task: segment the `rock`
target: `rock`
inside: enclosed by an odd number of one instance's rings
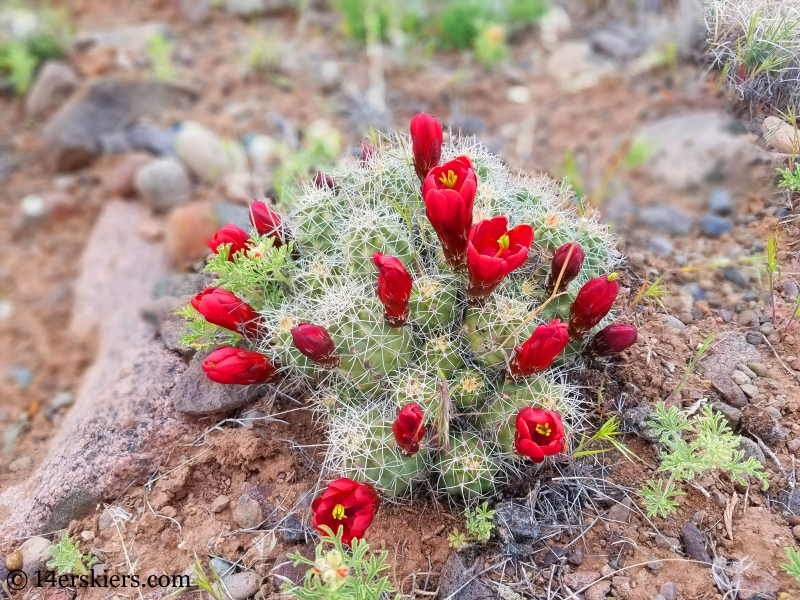
[[[276,588],[278,589],[284,584],[288,584],[294,586],[298,585],[302,586],[303,581],[308,571],[308,566],[302,565],[294,566],[294,560],[285,555],[281,558],[275,561],[275,565],[270,572],[272,574]],[[308,546],[298,546],[293,549],[292,553],[298,552],[305,557],[313,561],[315,556],[314,548]]]
[[[22,556],[22,569],[29,577],[33,577],[35,573],[39,572],[44,573],[50,571],[46,564],[52,558],[49,553],[49,549],[53,544],[45,538],[41,537],[32,537],[24,542],[18,550]]]
[[[691,324],[694,320],[696,318],[692,312],[683,312],[679,315],[678,319],[685,325]],[[698,319],[703,315],[701,314],[699,315]]]
[[[621,502],[614,504],[608,512],[607,516],[610,520],[623,523],[627,523],[631,512],[632,502],[629,497],[625,497]]]
[[[646,567],[649,571],[655,575],[657,575],[664,566],[664,563],[655,556],[650,554],[647,562]]]
[[[211,511],[216,514],[220,513],[229,508],[231,502],[229,497],[222,495],[215,499],[211,506]]]
[[[746,335],[746,341],[753,346],[762,345],[764,344],[764,338],[760,332],[748,332]]]
[[[750,439],[742,436],[736,449],[744,451],[744,459],[753,458],[762,464],[765,464],[765,457],[763,452],[757,443]]]
[[[206,287],[205,276],[201,273],[171,273],[169,276],[156,282],[153,288],[153,294],[156,299],[164,297],[172,297],[193,296]]]
[[[264,515],[260,504],[248,494],[243,494],[234,508],[233,515],[235,522],[243,529],[257,529],[264,521]]]
[[[722,269],[723,276],[729,281],[742,288],[746,287],[750,281],[750,276],[746,273],[740,270],[730,267],[726,267]]]
[[[134,185],[139,195],[156,210],[165,212],[189,201],[191,194],[191,182],[188,175],[180,163],[173,159],[163,158],[154,160],[138,170],[134,178]]]
[[[590,585],[600,578],[600,573],[593,571],[579,571],[577,572],[568,574],[564,576],[564,581],[569,588],[573,591],[576,592]]]
[[[726,419],[731,427],[734,428],[738,425],[742,414],[740,410],[730,405],[723,402],[716,401],[712,403],[712,408],[721,413]]]
[[[17,550],[17,551],[10,553],[6,558],[4,563],[7,570],[12,571],[21,570],[23,566],[24,562],[23,555],[21,551]]]
[[[783,589],[781,583],[765,569],[756,566],[745,574],[740,581],[737,599],[744,600],[761,600],[775,598],[780,598],[779,592]]]
[[[111,48],[124,55],[125,60],[135,61],[146,53],[148,43],[153,36],[169,39],[174,39],[174,35],[167,24],[159,22],[151,22],[107,30],[82,33],[77,36],[73,45],[79,49],[94,46]]]
[[[661,587],[659,592],[665,600],[677,600],[677,586],[672,582],[665,582]]]
[[[182,335],[186,333],[187,328],[183,318],[175,312],[185,307],[191,302],[192,296],[188,295],[177,298],[166,296],[153,301],[142,310],[142,316],[154,324],[163,343],[168,349],[190,357],[196,353],[196,348],[183,345],[180,341]]]
[[[773,331],[774,327],[771,323],[765,323],[759,328],[759,332],[765,335],[765,336],[769,336]]]
[[[198,98],[197,91],[182,85],[164,80],[150,79],[141,80],[109,77],[94,81],[60,109],[43,130],[48,161],[53,168],[60,171],[77,169],[87,165],[102,152],[102,137],[120,131],[130,123],[142,117],[155,114],[169,108],[184,109]]]
[[[687,523],[684,528],[682,534],[682,540],[685,552],[692,559],[705,563],[711,564],[711,560],[705,549],[705,545],[702,532],[692,523]]]
[[[758,318],[754,311],[747,309],[741,312],[738,317],[737,321],[739,325],[744,326],[748,326],[758,324]]]
[[[70,335],[78,344],[91,339],[96,350],[97,361],[84,373],[80,387],[75,391],[75,404],[65,416],[44,457],[27,485],[7,487],[0,492],[0,544],[41,531],[51,532],[67,527],[71,522],[94,510],[98,503],[118,498],[132,481],[150,477],[182,436],[197,435],[203,429],[176,414],[167,394],[185,367],[180,358],[166,350],[153,336],[152,326],[139,318],[141,307],[150,299],[155,282],[165,277],[168,269],[162,248],[141,239],[135,232],[139,224],[150,218],[147,208],[137,204],[113,200],[105,205],[99,215],[80,261],[80,271],[74,282],[73,312],[69,326]]]
[[[733,384],[729,377],[734,369],[744,370],[737,365],[743,362],[759,361],[761,355],[753,346],[748,344],[744,336],[734,332],[728,332],[712,343],[704,356],[697,365],[697,372],[713,382],[716,377],[723,375]],[[740,407],[732,403],[735,406]]]
[[[223,6],[225,11],[229,14],[236,16],[246,17],[258,15],[266,11],[266,0],[223,0]]]
[[[442,569],[439,581],[439,597],[454,600],[488,600],[496,597],[493,590],[481,582],[479,578],[474,576],[473,569],[467,569],[458,553],[452,553]]]
[[[792,533],[795,539],[800,541],[800,525],[797,525],[792,528]]]
[[[622,224],[627,222],[630,216],[634,214],[636,210],[636,206],[632,199],[630,191],[625,187],[617,193],[611,196],[602,206],[602,217],[604,222],[618,224]]]
[[[740,386],[752,383],[751,382],[751,379],[744,373],[738,370],[734,370],[730,377],[733,382]]]
[[[108,194],[112,196],[127,197],[135,195],[136,191],[134,180],[136,174],[139,169],[152,162],[153,158],[151,155],[143,153],[131,153],[122,157],[108,174],[105,180],[105,187]]]
[[[725,309],[721,309],[717,311],[717,315],[722,319],[723,323],[730,323],[733,318],[733,312],[729,310]]]
[[[702,233],[707,236],[716,238],[727,233],[732,233],[733,229],[730,221],[724,218],[711,214],[704,214],[698,221],[698,225]]]
[[[676,538],[657,534],[655,537],[655,543],[658,548],[666,550],[674,550],[680,546],[680,541]]]
[[[517,104],[525,104],[529,102],[531,98],[531,92],[529,88],[521,85],[516,85],[508,88],[506,92],[506,98],[511,102]]]
[[[516,542],[521,543],[539,539],[541,532],[541,526],[534,518],[530,507],[524,504],[516,503],[512,500],[498,503],[495,509],[495,522],[498,527],[504,527],[512,536]]]
[[[175,267],[184,268],[205,255],[208,251],[207,241],[214,235],[219,228],[214,218],[211,204],[206,202],[194,202],[176,209],[168,217],[165,235],[165,245],[169,256]]]
[[[33,462],[30,456],[23,456],[11,462],[8,466],[9,472],[14,473],[26,472],[31,469]]]
[[[223,579],[224,589],[226,589],[232,600],[245,600],[256,595],[261,588],[262,577],[253,571],[244,571],[242,572],[229,575]]]
[[[231,158],[219,137],[212,131],[197,123],[188,122],[183,124],[178,133],[175,144],[177,155],[193,174],[202,181],[215,182],[219,180],[233,169]]]
[[[762,125],[762,132],[765,143],[772,148],[784,154],[796,154],[800,147],[796,138],[796,134],[793,126],[777,117],[771,116],[765,119]]]
[[[647,404],[641,404],[638,406],[627,409],[623,412],[623,421],[626,428],[630,429],[641,438],[652,443],[658,442],[658,436],[654,429],[647,423],[653,418],[653,410],[651,406]]]
[[[25,99],[25,113],[28,118],[38,119],[44,116],[70,96],[80,84],[80,78],[71,66],[61,61],[47,60],[40,69],[35,81]]]
[[[224,578],[231,574],[233,574],[237,569],[236,565],[226,560],[219,558],[213,558],[209,561],[209,565],[220,578]]]
[[[576,566],[580,566],[584,561],[584,552],[582,548],[576,547],[568,557],[568,562],[572,565]]]
[[[797,298],[799,291],[798,285],[794,281],[789,281],[783,284],[783,290],[788,298]]]
[[[724,188],[715,188],[710,193],[708,199],[708,208],[714,213],[724,216],[730,215],[733,209],[733,205],[730,192]]]
[[[667,315],[664,319],[664,323],[667,327],[678,330],[682,330],[685,329],[685,324],[681,320],[676,317],[672,315]]]
[[[751,362],[747,363],[747,367],[753,371],[758,377],[768,377],[768,370],[766,366],[761,363]]]
[[[588,588],[584,593],[585,600],[604,600],[611,589],[611,582],[608,580],[602,580]]]
[[[594,87],[604,78],[614,73],[614,68],[611,63],[601,59],[593,52],[589,42],[581,41],[568,41],[558,46],[548,57],[545,67],[547,74],[559,83],[560,87],[566,91],[573,92]]]
[[[674,246],[670,240],[661,236],[651,236],[648,248],[649,252],[661,257],[669,257],[672,253],[674,249]]]
[[[657,231],[681,236],[689,234],[692,229],[692,219],[689,215],[677,208],[666,205],[654,205],[639,208],[636,217],[639,224]]]
[[[256,182],[251,174],[244,172],[229,173],[223,177],[223,181],[224,193],[226,198],[241,205],[248,205],[252,200],[258,196],[258,191]]]
[[[188,415],[199,416],[236,410],[255,400],[258,395],[258,386],[236,385],[225,385],[216,383],[207,378],[202,368],[202,364],[209,352],[199,352],[193,357],[188,368],[178,379],[170,394],[170,398],[176,410]]]
[[[623,600],[633,600],[632,591],[632,587],[630,578],[618,575],[612,578],[611,582],[615,595]]]
[[[74,395],[70,392],[60,392],[54,396],[50,402],[49,407],[51,409],[54,411],[58,411],[62,409],[67,408],[72,406],[74,402]]]
[[[714,502],[717,506],[724,509],[727,505],[728,500],[726,496],[722,493],[717,491],[713,491],[711,495]]]
[[[179,0],[178,4],[179,8],[180,16],[185,19],[190,23],[195,24],[203,23],[207,19],[211,12],[212,5],[212,0]]]
[[[628,39],[618,31],[613,31],[609,29],[602,29],[594,32],[590,38],[592,49],[602,53],[616,60],[626,60],[634,57],[637,53],[635,49]]]
[[[227,202],[215,202],[213,206],[214,217],[216,224],[220,227],[227,224],[233,224],[237,225],[246,231],[251,231],[253,227],[250,221],[250,211],[249,206],[244,206]]]
[[[769,446],[774,447],[783,442],[789,436],[789,430],[777,423],[764,409],[752,404],[742,411],[742,417],[741,422],[742,428],[756,436]]]
[[[759,389],[754,385],[750,384],[746,384],[740,386],[745,395],[750,398],[755,398],[759,393]]]
[[[722,375],[718,375],[711,380],[712,385],[729,404],[736,408],[742,408],[748,405],[747,399],[742,389],[733,382],[730,377]]]
[[[177,132],[173,129],[168,129],[139,124],[135,124],[127,128],[125,132],[127,140],[131,147],[136,150],[144,151],[161,156],[174,156],[176,151]]]
[[[789,511],[794,515],[800,515],[800,487],[796,487],[791,490],[786,502],[786,505]]]
[[[284,541],[291,542],[296,542],[305,541],[306,537],[305,529],[300,520],[293,515],[289,515],[284,523],[283,534]]]

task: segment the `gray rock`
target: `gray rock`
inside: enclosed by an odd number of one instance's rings
[[[214,203],[214,215],[216,220],[220,226],[228,224],[234,224],[249,232],[253,229],[250,219],[250,212],[249,207],[239,205],[228,202],[221,201]]]
[[[231,600],[245,600],[256,595],[261,588],[262,577],[253,571],[245,571],[229,575],[223,579],[224,588],[230,594]]]
[[[246,17],[258,15],[266,11],[266,0],[223,0],[223,6],[225,11],[230,14],[236,16]]]
[[[731,267],[726,267],[722,269],[724,278],[742,288],[746,287],[750,281],[750,277],[747,273]]]
[[[708,208],[713,212],[720,215],[725,216],[729,215],[733,209],[733,204],[730,192],[724,188],[715,188],[710,193],[708,199]]]
[[[771,323],[765,323],[759,327],[759,332],[767,336],[768,336],[773,332],[774,328],[773,324]]]
[[[191,182],[188,175],[183,167],[178,161],[168,158],[161,158],[148,163],[137,171],[134,180],[134,185],[139,195],[156,210],[165,212],[175,207],[188,202],[191,196]]]
[[[768,369],[764,364],[755,362],[751,362],[746,365],[750,369],[759,377],[767,377],[768,373]]]
[[[754,311],[747,309],[741,312],[738,317],[737,321],[739,325],[744,326],[748,326],[758,324],[758,318]]]
[[[648,250],[654,254],[661,257],[669,257],[672,253],[674,249],[673,243],[668,239],[661,236],[652,236],[649,243]]]
[[[222,512],[230,507],[230,497],[222,495],[215,499],[211,506],[211,512],[217,514]]]
[[[766,413],[767,413],[778,423],[783,417],[779,409],[772,406],[769,406],[764,409]]]
[[[596,583],[587,589],[584,593],[585,600],[604,600],[611,588],[611,581],[605,579]]]
[[[568,562],[572,565],[576,566],[580,566],[584,561],[584,552],[582,548],[576,547],[568,557]]]
[[[759,445],[754,441],[745,437],[741,437],[737,449],[744,451],[744,459],[753,458],[762,464],[765,464],[765,457],[763,452]]]
[[[727,233],[732,233],[733,228],[731,222],[726,219],[713,214],[704,214],[698,221],[698,225],[702,233],[707,236],[716,238]]]
[[[760,360],[760,355],[757,349],[748,344],[744,336],[735,332],[728,332],[718,340],[714,340],[706,353],[697,366],[697,372],[713,382],[714,378],[721,375],[729,376],[735,368],[740,368],[736,364]]]
[[[27,540],[19,547],[19,551],[22,555],[23,564],[22,569],[29,577],[33,577],[36,572],[40,572],[44,573],[50,571],[46,563],[52,559],[48,550],[53,545],[48,539],[41,537],[34,537]]]
[[[759,393],[759,389],[754,385],[750,384],[746,384],[740,386],[745,395],[751,398],[755,398]]]
[[[752,383],[751,382],[751,379],[744,373],[738,370],[734,370],[730,376],[733,382],[740,386]]]
[[[173,129],[167,129],[141,124],[134,124],[126,129],[126,134],[127,140],[131,148],[138,150],[142,150],[160,156],[175,156],[177,132]]]
[[[712,561],[705,549],[705,544],[702,532],[692,523],[687,523],[684,528],[682,534],[682,540],[685,552],[690,558],[710,565]]]
[[[712,408],[721,413],[726,419],[731,427],[734,428],[738,425],[741,419],[741,411],[738,409],[730,405],[723,402],[716,401],[712,403]]]
[[[468,136],[481,134],[485,130],[486,126],[484,119],[479,116],[475,115],[458,114],[450,117],[446,124],[453,132]]]
[[[248,494],[243,494],[234,508],[233,517],[241,529],[257,529],[264,521],[264,516],[262,508],[258,501],[253,498]]]
[[[541,525],[533,518],[533,514],[529,506],[511,501],[505,501],[497,504],[495,508],[495,522],[498,527],[504,527],[512,536],[514,541],[522,543],[528,541],[537,540],[541,534]]]
[[[226,385],[215,383],[207,378],[202,368],[202,364],[209,352],[196,353],[188,368],[180,377],[170,393],[170,398],[177,410],[188,415],[199,416],[235,410],[244,406],[253,401],[257,398],[258,386],[232,385]]]
[[[741,388],[732,381],[730,377],[723,375],[717,375],[711,379],[712,385],[720,394],[727,403],[736,408],[742,408],[748,405],[747,399]]]
[[[787,297],[792,298],[797,298],[799,292],[798,290],[798,286],[795,282],[791,281],[787,281],[783,286],[783,290]]]
[[[209,563],[211,567],[220,578],[224,578],[234,573],[237,569],[236,565],[226,560],[219,558],[212,558]]]
[[[476,577],[472,568],[467,569],[458,553],[452,553],[442,569],[439,581],[439,597],[451,600],[494,600],[496,596],[495,592]]]
[[[752,371],[749,367],[741,363],[736,365],[736,369],[740,371],[749,377],[751,380],[756,378],[757,377],[756,373]]]
[[[300,520],[293,515],[289,515],[286,520],[283,526],[283,537],[286,542],[296,542],[305,541],[306,537],[306,532]]]
[[[221,140],[213,131],[197,123],[190,122],[182,125],[176,137],[175,144],[177,155],[180,159],[195,176],[202,181],[215,182],[233,170],[232,160]]]
[[[180,343],[182,335],[187,332],[185,320],[175,312],[187,306],[191,301],[192,295],[175,298],[166,296],[153,301],[142,310],[142,316],[154,324],[163,343],[168,349],[190,357],[195,354],[196,349]]]
[[[618,224],[622,224],[626,223],[629,217],[635,213],[636,209],[636,205],[633,200],[630,191],[626,188],[624,188],[609,198],[602,206],[602,217],[604,222]]]
[[[754,346],[763,345],[764,341],[763,335],[759,332],[751,332],[746,333],[746,341],[750,344]]]
[[[607,516],[610,520],[623,523],[627,523],[631,512],[632,502],[629,497],[625,497],[621,502],[614,504],[608,512]]]
[[[614,72],[615,68],[614,64],[593,52],[589,42],[581,40],[571,40],[563,43],[554,48],[545,62],[545,69],[547,74],[559,83],[563,90],[572,92],[593,87],[598,84],[603,78],[611,76]]]
[[[661,587],[659,592],[665,600],[677,600],[677,586],[672,582],[665,582]]]
[[[620,61],[629,59],[635,56],[637,52],[633,44],[623,35],[619,31],[608,29],[601,29],[594,32],[590,37],[592,49]]]
[[[665,564],[652,554],[648,556],[648,560],[646,568],[655,575],[657,575]]]
[[[78,34],[73,44],[78,48],[84,48],[94,45],[111,47],[124,54],[130,60],[136,60],[145,54],[150,39],[156,36],[168,39],[174,39],[173,31],[165,24],[158,22],[152,22],[102,31],[96,31]]]
[[[172,273],[166,278],[155,283],[153,290],[153,296],[157,299],[166,296],[170,296],[176,298],[189,295],[194,296],[206,287],[206,283],[205,276],[200,273]]]
[[[692,219],[689,215],[677,208],[666,205],[654,205],[640,208],[637,212],[637,221],[642,225],[653,229],[657,231],[678,235],[686,235],[690,233],[692,228]]]
[[[651,406],[647,404],[640,404],[640,405],[623,411],[623,421],[625,426],[633,431],[641,438],[652,443],[658,442],[658,436],[656,432],[647,422],[652,420],[653,410]]]
[[[80,78],[71,66],[61,61],[47,60],[40,69],[35,81],[25,99],[25,108],[26,116],[33,119],[37,119],[45,115],[69,97],[80,84]]]
[[[657,547],[661,549],[668,550],[673,550],[680,547],[680,541],[676,538],[659,534],[657,534],[654,541]]]
[[[787,508],[792,514],[796,516],[800,515],[800,486],[796,486],[789,494],[786,503]]]
[[[668,327],[678,330],[682,330],[685,329],[685,324],[678,318],[672,315],[668,315],[664,320],[664,324]]]
[[[717,311],[717,315],[721,318],[724,323],[730,323],[733,318],[734,313],[732,311],[725,309],[721,309]]]
[[[60,171],[77,169],[87,165],[102,152],[102,137],[122,130],[137,119],[172,108],[187,108],[199,97],[196,91],[186,86],[164,80],[119,78],[110,77],[96,80],[63,106],[43,130],[48,161],[52,167]]]
[[[593,571],[580,571],[568,574],[564,576],[564,582],[574,591],[580,590],[588,586],[600,578],[600,573]]]

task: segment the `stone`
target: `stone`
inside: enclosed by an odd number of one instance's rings
[[[648,423],[653,418],[653,410],[651,406],[643,403],[638,406],[627,409],[623,412],[623,422],[626,428],[631,430],[642,439],[654,443],[658,441],[658,436],[656,432]]]
[[[180,340],[182,335],[188,331],[183,318],[175,312],[185,307],[191,302],[192,294],[187,296],[177,297],[166,296],[155,300],[142,309],[142,316],[154,324],[157,328],[157,332],[165,346],[170,350],[189,357],[193,356],[197,352],[195,348],[183,345]]]
[[[256,595],[261,588],[262,577],[253,571],[245,571],[226,576],[223,580],[224,587],[230,596],[231,600],[245,600]]]
[[[740,312],[737,321],[739,325],[743,326],[747,326],[754,325],[758,324],[758,318],[754,311],[747,309]]]
[[[720,394],[727,403],[734,407],[740,409],[748,405],[747,399],[742,389],[732,381],[730,377],[723,375],[717,375],[711,381],[712,385]]]
[[[9,463],[8,468],[11,473],[21,473],[26,472],[30,470],[33,464],[33,462],[30,456],[23,456]]]
[[[715,188],[710,193],[708,199],[708,208],[714,213],[724,216],[730,215],[733,210],[733,204],[730,192],[724,188]]]
[[[66,192],[54,191],[40,194],[31,194],[25,197],[20,204],[20,213],[14,227],[19,230],[56,219],[63,219],[76,211],[78,204],[75,196]]]
[[[296,542],[305,541],[306,537],[306,532],[300,520],[293,515],[289,515],[283,525],[283,529],[282,530],[284,541],[289,542]]]
[[[294,586],[302,584],[308,569],[306,565],[294,565],[294,559],[289,559],[285,554],[281,558],[277,559],[274,566],[270,572],[273,578],[276,589],[280,589],[281,585],[288,584]],[[315,556],[314,549],[309,546],[298,546],[293,549],[291,553],[298,552],[305,557],[313,561]]]
[[[107,193],[112,196],[123,197],[129,197],[136,195],[136,189],[134,183],[134,179],[138,170],[153,161],[153,157],[145,153],[131,153],[123,156],[107,174],[104,183]]]
[[[664,323],[667,327],[678,330],[683,330],[686,326],[681,320],[673,315],[667,315],[665,319],[664,318]]]
[[[793,126],[777,117],[769,116],[764,121],[762,125],[762,132],[765,143],[772,148],[784,154],[796,154],[800,148],[795,130]]]
[[[235,521],[240,528],[249,530],[258,528],[264,521],[264,514],[259,502],[247,494],[243,494],[234,508],[233,515]]]
[[[596,583],[587,589],[584,593],[585,600],[604,600],[611,589],[611,581],[606,579]]]
[[[545,67],[547,74],[556,81],[563,90],[570,92],[575,92],[593,87],[599,83],[604,78],[614,74],[614,68],[612,63],[599,57],[592,51],[591,44],[585,41],[568,41],[555,48],[548,58]]]
[[[716,401],[711,404],[713,409],[719,412],[724,416],[731,427],[734,428],[739,424],[742,414],[740,410],[730,405],[723,402]]]
[[[21,551],[17,550],[17,551],[11,553],[6,557],[5,562],[5,567],[10,571],[14,571],[21,570],[23,566],[24,562],[23,555]]]
[[[266,11],[267,7],[266,0],[223,0],[222,4],[224,9],[227,13],[235,16],[246,17],[258,15]]]
[[[768,377],[768,370],[766,366],[761,363],[751,362],[747,363],[747,367],[753,371],[758,377]]]
[[[661,236],[651,236],[648,248],[649,252],[661,257],[669,257],[672,253],[674,249],[673,243],[668,239]]]
[[[779,580],[769,573],[766,569],[756,567],[750,569],[742,578],[739,584],[739,588],[737,599],[744,600],[759,600],[775,598],[780,598],[779,594],[783,588]]]
[[[661,549],[668,550],[674,550],[680,546],[680,541],[676,538],[659,534],[657,534],[654,539],[656,546]]]
[[[214,217],[216,224],[220,227],[227,224],[234,224],[249,232],[253,227],[250,221],[250,210],[249,206],[244,206],[227,202],[215,202],[213,206]]]
[[[723,323],[730,323],[733,318],[733,312],[729,310],[725,309],[721,309],[717,311],[718,316],[722,319]]]
[[[197,123],[189,122],[182,125],[177,135],[175,142],[177,156],[199,180],[209,182],[217,182],[233,169],[232,160],[221,140],[213,131]]]
[[[622,501],[614,504],[608,512],[607,516],[610,520],[623,523],[627,523],[630,516],[632,506],[632,502],[629,497],[625,497]]]
[[[209,561],[209,565],[220,578],[224,578],[233,573],[237,570],[236,565],[226,560],[216,557],[218,558],[213,558]]]
[[[717,238],[726,233],[732,233],[733,229],[731,222],[725,218],[712,214],[703,214],[698,221],[698,225],[702,233],[709,237]]]
[[[756,405],[751,405],[742,411],[741,425],[743,429],[758,437],[763,442],[769,446],[775,447],[784,441],[789,436],[789,430],[778,423],[764,409]]]
[[[753,458],[762,464],[765,464],[765,456],[759,445],[751,439],[742,436],[737,447],[738,450],[744,451],[744,459]]]
[[[207,378],[202,368],[202,364],[209,352],[198,352],[192,359],[187,369],[178,379],[170,393],[170,397],[176,410],[187,415],[200,416],[233,411],[250,403],[258,398],[258,385],[225,385],[214,382]]]
[[[187,205],[179,207],[168,216],[165,232],[165,245],[172,264],[179,268],[185,268],[204,256],[208,251],[207,241],[215,234],[219,227],[214,217],[212,205],[206,202],[193,202]]]
[[[702,532],[692,523],[687,523],[684,528],[682,534],[682,540],[685,552],[691,558],[700,562],[707,563],[709,567],[712,561],[705,549],[705,545]]]
[[[665,600],[677,600],[677,592],[678,594],[677,586],[672,582],[666,582],[660,588],[659,592]]]
[[[764,343],[764,338],[760,332],[748,332],[745,338],[748,343],[754,346],[763,345]]]
[[[734,370],[730,377],[733,382],[740,386],[752,383],[751,382],[751,379],[744,373],[738,370]]]
[[[584,552],[582,548],[576,547],[569,556],[568,559],[569,564],[576,566],[580,566],[584,561]]]
[[[590,38],[592,49],[608,56],[613,59],[621,61],[629,59],[633,57],[637,54],[636,49],[624,35],[620,35],[620,32],[609,29],[601,29],[592,33]]]
[[[145,54],[150,40],[155,36],[167,39],[174,39],[174,35],[167,24],[159,22],[150,22],[106,30],[79,33],[74,42],[74,46],[79,49],[94,46],[109,48],[113,49],[130,61],[134,61]]]
[[[800,525],[797,525],[792,528],[792,533],[794,537],[796,540],[800,540]]]
[[[45,573],[51,570],[45,564],[52,559],[49,553],[49,548],[53,545],[48,539],[41,537],[32,537],[24,542],[18,549],[22,556],[22,569],[30,578],[37,572]]]
[[[229,497],[222,495],[215,499],[211,506],[211,511],[216,514],[220,513],[229,508],[231,502]]]
[[[596,580],[600,579],[600,573],[593,571],[579,571],[577,572],[568,574],[564,576],[564,581],[571,590],[576,592],[593,584]]]
[[[174,156],[176,149],[177,132],[171,128],[163,128],[140,124],[134,124],[126,129],[125,133],[127,141],[133,149],[142,151],[161,156]]]
[[[460,555],[454,552],[450,555],[442,569],[439,581],[439,597],[455,600],[486,600],[497,597],[493,590],[480,581],[480,577],[475,577],[473,569],[467,569]]]
[[[679,209],[668,205],[652,205],[639,208],[636,217],[639,224],[657,231],[680,236],[687,235],[691,232],[693,223],[691,216]]]
[[[759,394],[759,390],[755,385],[749,384],[739,386],[748,398],[755,398]]]
[[[47,158],[52,168],[61,171],[74,170],[88,165],[101,153],[103,137],[123,130],[125,126],[142,117],[157,114],[166,109],[185,109],[197,100],[198,95],[195,90],[184,85],[157,79],[136,79],[108,77],[94,81],[62,107],[47,124],[43,131]]]
[[[750,281],[750,276],[743,271],[730,267],[724,267],[722,270],[723,276],[729,281],[742,288],[746,287]]]
[[[80,84],[80,78],[72,67],[66,63],[54,60],[48,60],[40,68],[37,76],[25,99],[25,111],[27,118],[38,119],[44,116],[51,110],[55,108],[70,96]]]
[[[792,514],[796,516],[800,515],[800,487],[796,486],[789,494],[786,503],[787,508]]]
[[[783,286],[783,290],[788,298],[797,298],[799,291],[798,285],[792,281],[786,281]]]
[[[760,326],[758,331],[766,336],[770,335],[773,331],[774,327],[771,323],[766,323]]]
[[[711,493],[711,495],[713,500],[716,505],[721,508],[726,508],[728,501],[727,496],[719,491],[715,491]]]
[[[735,332],[728,332],[713,341],[703,358],[698,362],[697,369],[698,373],[713,382],[716,376],[723,375],[727,377],[731,384],[730,375],[734,369],[744,370],[737,366],[742,363],[758,361],[761,356],[758,350],[747,343],[746,339],[742,334]]]
[[[632,586],[630,578],[618,575],[612,578],[611,582],[615,595],[623,600],[633,600],[632,591]]]
[[[160,158],[152,161],[138,170],[134,178],[134,185],[138,194],[155,210],[165,212],[189,201],[191,196],[191,182],[188,175],[183,167],[178,161],[168,158]]]
[[[525,504],[518,503],[513,501],[502,501],[496,505],[494,519],[497,526],[506,528],[515,541],[521,543],[539,539],[541,532],[541,526],[534,518],[530,507]]]
[[[138,204],[112,200],[102,207],[79,262],[79,271],[74,283],[71,319],[67,327],[76,343],[92,343],[96,350],[96,361],[84,374],[80,385],[75,391],[75,402],[51,440],[48,451],[25,486],[10,486],[0,491],[0,544],[41,531],[51,532],[60,530],[94,510],[99,502],[115,500],[136,480],[147,480],[182,437],[197,436],[205,428],[176,414],[168,395],[185,366],[178,356],[166,350],[153,336],[152,326],[138,317],[143,305],[150,299],[155,282],[165,278],[169,268],[162,248],[141,239],[135,232],[139,224],[150,218],[148,209]]]

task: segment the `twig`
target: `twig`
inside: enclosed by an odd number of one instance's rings
[[[756,435],[751,432],[748,433],[753,436],[757,442],[760,448],[775,462],[784,478],[787,476],[783,468],[781,463],[773,451],[769,449],[763,441]]]
[[[779,356],[775,349],[764,334],[762,333],[762,337],[764,341],[769,347],[772,351],[775,357],[786,372],[800,382],[800,376],[799,376],[788,368]]]

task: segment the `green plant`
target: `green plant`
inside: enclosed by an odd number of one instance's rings
[[[781,568],[800,582],[800,552],[792,547],[786,547],[785,549],[787,556],[788,563],[781,565]]]
[[[83,555],[80,551],[80,543],[72,541],[67,533],[61,541],[62,542],[48,548],[48,553],[52,558],[46,565],[52,569],[56,569],[59,575],[68,574],[85,575],[89,575],[89,570],[96,560],[91,554]]]
[[[776,308],[774,284],[775,284],[774,278],[776,270],[778,269],[777,253],[778,243],[778,233],[777,231],[772,235],[768,236],[767,241],[767,262],[766,267],[768,287],[770,292],[772,316],[773,323],[776,321]]]
[[[274,184],[279,201],[301,192],[302,185],[309,175],[318,170],[324,170],[332,165],[340,154],[342,145],[340,133],[329,125],[326,121],[320,120],[311,123],[306,129],[299,149],[294,149],[283,146],[278,148],[277,153],[280,159],[280,165],[274,173]]]
[[[172,80],[176,78],[178,73],[172,59],[175,43],[162,34],[157,33],[150,36],[147,40],[145,50],[145,54],[149,60],[153,76],[159,79],[168,80]]]
[[[192,567],[193,578],[195,585],[208,594],[215,600],[225,600],[229,597],[222,592],[222,587],[219,576],[216,571],[212,568],[213,580],[209,577],[198,556],[195,553],[195,558]]]
[[[677,496],[684,495],[682,491],[675,489],[674,481],[671,479],[665,482],[662,478],[657,480],[648,480],[638,494],[641,498],[648,516],[652,518],[658,516],[665,518],[673,514],[677,511],[678,503],[674,500]]]
[[[34,74],[39,63],[38,59],[31,51],[26,43],[13,40],[0,45],[0,73],[5,74],[8,80],[18,94],[24,94],[28,89],[32,83]]]
[[[673,397],[678,397],[687,383],[697,364],[707,350],[709,345],[715,335],[711,333],[698,348],[695,354],[687,365],[680,383],[673,393],[670,395]]]
[[[459,531],[458,528],[454,528],[452,532],[448,535],[448,545],[456,551],[460,551],[465,548],[468,544],[468,538],[466,534]]]
[[[388,579],[383,573],[391,568],[387,561],[388,552],[384,551],[379,555],[372,554],[368,545],[364,540],[353,539],[349,550],[344,547],[341,540],[342,528],[335,534],[328,527],[323,527],[324,533],[315,549],[316,559],[311,561],[298,552],[287,556],[295,561],[293,566],[306,565],[310,567],[301,586],[283,585],[283,591],[301,600],[381,600],[388,597],[395,592]]]
[[[490,538],[494,528],[493,519],[495,511],[488,509],[488,503],[484,503],[474,509],[466,508],[465,512],[467,532],[479,542],[487,542]]]
[[[490,69],[507,59],[508,55],[508,48],[506,42],[506,32],[503,26],[495,23],[490,23],[481,27],[474,43],[474,52],[476,60],[483,66]]]
[[[573,458],[604,453],[614,449],[630,460],[636,456],[617,438],[623,434],[619,427],[619,418],[615,415],[607,419],[594,434],[588,436],[584,433],[578,446],[572,454]],[[606,443],[611,444],[611,448],[600,448],[590,449],[595,443]]]

